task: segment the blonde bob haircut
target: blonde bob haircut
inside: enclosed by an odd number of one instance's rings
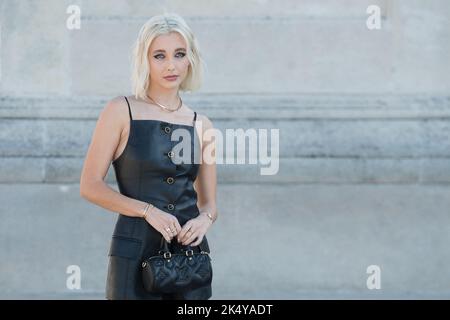
[[[132,83],[132,91],[135,97],[145,100],[147,99],[146,94],[150,85],[150,69],[148,57],[148,53],[151,43],[157,36],[173,32],[178,32],[184,39],[187,45],[186,52],[187,57],[190,63],[186,77],[180,85],[179,91],[194,91],[200,88],[202,82],[204,61],[201,56],[196,38],[190,28],[182,17],[174,13],[164,13],[164,14],[153,16],[144,24],[140,30],[138,37],[133,47],[132,54],[132,73],[131,77]]]

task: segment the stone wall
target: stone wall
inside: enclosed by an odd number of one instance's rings
[[[441,0],[241,1],[55,1],[20,1],[4,0],[0,2],[0,183],[2,199],[0,234],[0,284],[2,297],[103,297],[109,240],[117,215],[80,198],[78,184],[83,163],[97,117],[109,98],[130,93],[130,49],[141,26],[150,16],[167,11],[181,14],[196,34],[207,66],[203,88],[199,92],[182,94],[185,102],[198,112],[206,114],[223,134],[226,129],[280,129],[280,166],[277,175],[261,176],[261,164],[218,164],[218,202],[220,217],[209,233],[215,267],[214,298],[407,297],[449,296],[447,282],[449,229],[450,135],[450,2]],[[66,288],[66,267],[77,264],[82,270],[82,290],[71,290]],[[380,265],[383,275],[382,290],[367,290],[368,265]],[[368,5],[381,7],[381,30],[369,30],[366,25]],[[81,29],[70,30],[66,26],[70,4],[81,8]],[[292,267],[282,267],[292,253],[296,252]],[[116,188],[112,167],[106,181]],[[32,260],[37,272],[30,274],[27,263]],[[279,253],[279,263],[270,258]]]

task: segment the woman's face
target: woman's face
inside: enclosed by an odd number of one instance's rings
[[[188,69],[190,63],[186,54],[186,45],[183,37],[177,32],[171,32],[171,33],[158,36],[153,40],[149,50],[148,58],[149,58],[150,69],[151,85],[154,85],[166,88],[176,88],[180,85],[187,75]],[[174,75],[179,76],[173,81],[163,78],[170,75]]]

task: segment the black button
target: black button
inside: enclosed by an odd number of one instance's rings
[[[167,208],[170,210],[173,210],[174,209],[174,205],[172,204],[168,204]]]
[[[168,177],[166,180],[168,184],[173,184],[174,182],[174,178],[172,177]]]
[[[171,128],[167,126],[165,128],[164,126],[164,130],[166,133],[170,133],[171,132]]]
[[[167,153],[168,157],[172,158],[174,156],[174,152],[172,151],[170,151]]]

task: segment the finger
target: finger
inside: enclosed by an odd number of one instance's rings
[[[182,229],[182,228],[177,218],[175,218],[174,221],[176,227],[177,233],[181,231]]]
[[[180,238],[180,242],[184,242],[184,241],[188,240],[188,239],[192,234],[194,231],[193,232],[193,227],[183,230],[185,231],[183,235]]]
[[[166,232],[164,232],[163,237],[164,237],[166,241],[170,243],[171,241],[170,237],[168,236]]]
[[[195,242],[190,245],[192,246],[198,246],[203,240],[204,235],[200,235]]]
[[[187,223],[182,227],[182,228],[178,236],[178,237],[180,240],[184,238],[187,232],[191,227],[191,225]]]
[[[171,225],[171,230],[173,231],[172,234],[174,237],[178,234],[179,230],[178,230],[176,225],[174,221],[173,221]]]
[[[171,237],[170,233],[165,229],[167,228],[163,228],[163,231],[161,232],[164,237],[166,240],[166,241],[170,242],[171,241]]]
[[[189,237],[187,241],[184,243],[183,244],[183,245],[188,246],[188,245],[192,245],[193,241],[198,237],[195,236],[191,236],[193,237]]]
[[[170,235],[171,240],[172,239],[174,238],[176,234],[176,230],[175,230],[174,226],[170,226],[169,228],[168,226],[169,230],[167,230],[169,235]]]
[[[191,233],[193,234],[189,234],[189,236],[186,241],[183,242],[183,245],[187,245],[191,243],[197,236],[197,233],[195,232]]]

